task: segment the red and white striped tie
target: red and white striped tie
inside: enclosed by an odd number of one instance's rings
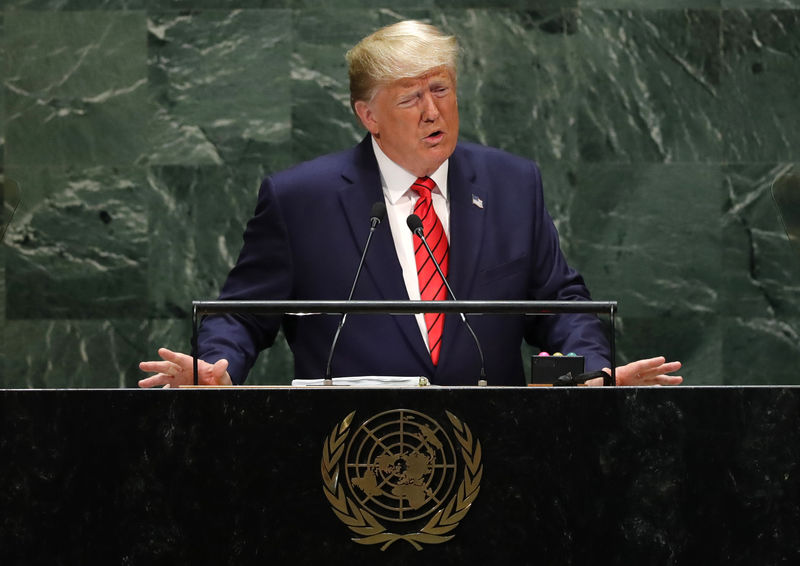
[[[433,207],[431,191],[435,186],[435,182],[428,177],[420,177],[410,188],[420,195],[414,207],[414,213],[421,218],[425,237],[445,278],[448,274],[449,245],[442,224]],[[414,234],[415,257],[419,282],[420,296],[422,300],[447,300],[447,287],[439,274],[420,238]],[[433,364],[437,366],[439,359],[444,321],[444,313],[425,313],[424,316],[428,333],[429,348]]]

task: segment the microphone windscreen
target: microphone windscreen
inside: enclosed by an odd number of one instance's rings
[[[416,214],[412,214],[407,217],[407,224],[409,228],[412,232],[416,232],[418,230],[422,229],[422,221],[420,217]]]
[[[381,201],[377,201],[372,205],[371,214],[371,221],[376,221],[376,223],[380,223],[384,218],[386,214],[386,207],[385,202]]]

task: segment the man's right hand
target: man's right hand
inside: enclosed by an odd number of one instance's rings
[[[183,353],[175,352],[165,348],[159,348],[158,353],[163,361],[150,361],[140,362],[139,367],[142,371],[156,373],[138,382],[139,387],[145,388],[161,386],[168,388],[184,385],[193,385],[193,358]],[[222,359],[213,364],[198,360],[198,384],[206,386],[219,386],[232,385],[232,380],[227,372],[228,360]]]

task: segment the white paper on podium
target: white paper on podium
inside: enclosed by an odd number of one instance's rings
[[[333,386],[374,387],[411,387],[430,386],[430,382],[426,377],[418,376],[352,376],[348,377],[336,377],[332,379]],[[291,385],[295,387],[320,386],[324,385],[324,379],[293,379]]]

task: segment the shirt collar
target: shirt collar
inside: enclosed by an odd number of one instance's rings
[[[385,195],[390,204],[394,204],[409,191],[412,184],[416,181],[417,177],[394,162],[382,151],[375,138],[371,136],[372,145],[379,167]],[[447,180],[449,165],[449,159],[443,162],[440,166],[430,177],[436,184],[434,192],[438,191],[447,201]]]

